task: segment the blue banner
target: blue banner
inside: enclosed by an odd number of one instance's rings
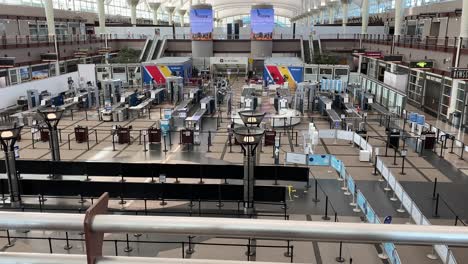
[[[339,173],[340,173],[340,177],[344,179],[345,178],[346,170],[346,166],[345,168],[344,164],[342,164],[341,169]]]
[[[410,113],[409,116],[409,120],[412,122],[417,122],[417,120],[418,114],[416,113]]]
[[[303,82],[304,70],[304,68],[302,67],[295,67],[291,66],[289,67],[288,68],[290,73],[293,77],[294,81],[298,83]]]
[[[347,183],[349,191],[350,192],[354,195],[355,191],[355,184],[352,178],[350,177],[347,178]]]
[[[341,170],[342,162],[335,157],[336,156],[331,156],[331,164],[332,168],[333,168],[338,172],[342,171]]]
[[[308,165],[315,166],[329,166],[330,164],[330,155],[319,155],[315,154],[317,155],[309,155],[308,161]]]

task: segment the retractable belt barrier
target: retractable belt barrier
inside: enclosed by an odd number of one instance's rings
[[[76,197],[80,196],[87,197],[99,197],[103,192],[108,192],[110,198],[121,199],[180,199],[191,201],[200,200],[207,201],[205,200],[243,201],[243,186],[230,184],[193,184],[145,183],[117,182],[102,182],[63,180],[58,181],[54,180],[27,180],[23,179],[20,181],[21,187],[22,195],[39,196]],[[286,187],[276,186],[260,186],[256,185],[254,191],[254,200],[261,202],[284,202],[286,195]],[[4,194],[8,192],[7,187],[7,179],[0,180],[1,190]]]
[[[163,174],[168,178],[184,178],[207,179],[243,179],[244,169],[243,165],[216,165],[194,164],[167,164],[145,163],[128,163],[106,162],[94,162],[54,161],[23,160],[17,160],[16,167],[20,174],[30,174],[61,175],[65,177],[68,175],[105,176],[132,177],[158,177]],[[304,182],[308,182],[309,169],[304,167],[282,167],[281,166],[255,166],[255,178],[258,180],[278,180]],[[5,162],[0,161],[0,173],[6,173]]]

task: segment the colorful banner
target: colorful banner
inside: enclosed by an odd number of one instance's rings
[[[265,65],[264,72],[264,80],[266,80],[267,84],[277,84],[282,85],[286,82],[291,83],[298,83],[303,82],[303,78],[304,68],[299,66],[289,66]]]
[[[154,65],[145,65],[147,66],[143,66],[143,82],[146,83],[152,83],[152,79],[153,80],[158,84],[164,84],[166,83],[166,79],[167,77],[176,76],[185,77],[184,67],[181,65],[172,66]]]
[[[256,8],[251,10],[251,40],[273,40],[274,20],[274,8]]]
[[[201,41],[212,40],[213,24],[213,9],[192,9],[190,12],[190,18],[191,30],[192,40]]]

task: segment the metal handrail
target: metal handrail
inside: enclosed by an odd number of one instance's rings
[[[86,255],[53,254],[22,253],[0,253],[0,258],[3,263],[30,264],[87,264]],[[101,257],[96,260],[95,264],[182,264],[180,263],[189,264],[245,264],[251,262],[243,261],[208,260],[204,259],[183,259],[183,260],[175,258],[158,258],[136,257],[109,257]],[[259,264],[282,264],[277,262],[255,262]]]
[[[252,219],[201,218],[181,217],[111,215],[110,215],[96,215],[90,223],[90,227],[93,232],[114,233],[146,233],[217,236],[243,237],[273,239],[282,239],[298,241],[356,242],[363,243],[389,242],[426,245],[443,244],[468,246],[468,228],[457,226],[391,225],[356,223],[340,223],[300,221],[291,221]],[[57,231],[84,231],[84,214],[64,214],[0,212],[0,229],[42,230]]]

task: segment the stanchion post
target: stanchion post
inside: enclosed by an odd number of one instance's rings
[[[323,217],[321,218],[324,220],[330,220],[330,217],[328,215],[328,203],[329,199],[327,194],[325,204],[325,213]]]
[[[194,237],[195,236],[190,236],[189,234],[188,238],[189,242],[188,240],[188,248],[185,253],[188,255],[190,255],[194,253],[195,252],[192,241]]]
[[[342,263],[346,260],[342,257],[342,243],[340,240],[339,249],[339,255],[340,256],[336,257],[336,262]]]
[[[15,246],[14,245],[16,244],[12,243],[9,230],[7,228],[6,232],[7,236],[7,240],[8,244],[6,245],[4,246],[8,248]]]
[[[167,149],[166,138],[166,134],[163,135],[164,146],[164,150],[162,150],[166,153],[168,150]]]
[[[318,198],[318,182],[316,178],[314,182],[315,189],[314,198],[313,197],[313,202],[318,203],[316,202],[320,202],[320,200]]]
[[[130,247],[129,236],[127,232],[126,237],[126,247],[124,248],[124,252],[128,253],[133,251],[133,249],[134,248]]]
[[[432,199],[435,200],[436,198],[437,182],[438,181],[437,178],[437,176],[434,180],[433,190]]]
[[[374,166],[374,170],[373,175],[377,176],[378,175],[377,168],[377,163],[378,157],[376,154],[375,159]]]
[[[65,232],[66,244],[64,247],[65,250],[70,250],[70,249],[74,247],[70,245],[69,241],[69,237],[68,232]]]
[[[434,217],[439,217],[438,211],[439,207],[439,202],[440,196],[438,192],[436,196],[436,201],[435,208]]]

